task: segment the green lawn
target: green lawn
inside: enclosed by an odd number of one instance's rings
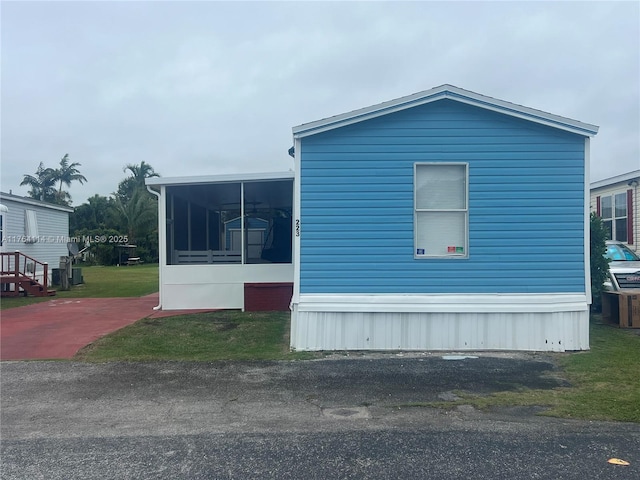
[[[84,284],[74,286],[68,291],[61,291],[57,285],[48,287],[56,290],[56,295],[52,297],[3,297],[0,303],[0,309],[6,309],[50,300],[54,298],[95,298],[118,297],[133,297],[146,295],[158,291],[158,264],[152,264],[131,266],[110,266],[106,267],[100,266],[81,266]]]
[[[295,353],[289,352],[289,312],[258,312],[220,311],[152,319],[144,319],[102,338],[80,351],[74,360],[97,361],[139,361],[162,360],[197,361],[242,360],[273,360],[311,358],[318,355],[304,352]]]
[[[636,332],[594,322],[591,326],[591,351],[566,356],[560,360],[568,378],[575,387],[565,395],[561,395],[552,413],[583,418],[607,418],[640,422],[640,335]]]

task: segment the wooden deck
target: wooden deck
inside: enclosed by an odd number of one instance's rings
[[[2,297],[7,297],[25,295],[23,296],[31,295],[40,297],[56,295],[55,290],[48,289],[48,264],[39,261],[17,251],[12,253],[4,252],[0,252],[0,293]],[[42,276],[42,280],[38,279]]]

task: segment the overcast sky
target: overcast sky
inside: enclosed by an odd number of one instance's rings
[[[69,189],[76,207],[94,194],[108,195],[116,190],[126,164],[147,161],[163,176],[282,171],[294,168],[286,150],[292,145],[291,127],[447,84],[599,126],[600,132],[591,142],[591,181],[640,169],[640,4],[636,2],[397,2],[335,3],[233,2],[2,2],[1,7],[1,189],[26,196],[28,189],[19,185],[24,173],[34,173],[40,161],[54,168],[66,152],[89,181],[83,186],[75,184]]]

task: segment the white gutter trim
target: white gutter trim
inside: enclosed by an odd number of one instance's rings
[[[166,258],[166,236],[163,231],[163,224],[166,229],[166,209],[165,202],[162,201],[164,194],[164,187],[162,187],[160,194],[154,190],[147,184],[147,190],[152,194],[157,197],[158,203],[158,224],[159,246],[159,304],[152,309],[156,311],[161,310],[162,306],[162,290],[163,268],[163,258]],[[163,251],[165,251],[165,255],[163,255]]]
[[[585,152],[584,159],[585,163],[584,172],[584,213],[585,217],[584,224],[584,233],[583,237],[585,242],[584,249],[585,281],[585,292],[587,296],[588,305],[592,303],[591,279],[590,264],[590,191],[589,185],[590,165],[590,137],[585,137]]]
[[[640,170],[636,170],[623,174],[622,174],[597,181],[590,184],[590,188],[593,190],[604,187],[609,187],[614,185],[618,183],[627,182],[634,181],[632,180],[640,181]]]
[[[4,192],[0,192],[0,200],[3,200],[7,202],[14,202],[48,209],[61,211],[70,213],[74,213],[74,207],[68,207],[60,205],[53,204],[30,198],[17,196],[13,194],[8,194]]]
[[[289,171],[287,172],[254,173],[215,175],[173,177],[157,177],[147,178],[145,182],[147,186],[156,185],[154,186],[167,185],[187,185],[217,183],[230,183],[255,181],[286,180],[294,179],[294,172]]]
[[[300,290],[300,239],[302,234],[301,211],[301,138],[294,138],[294,170],[295,174],[294,181],[294,188],[293,223],[292,227],[293,241],[293,246],[292,259],[294,267],[293,292],[290,309],[299,302]]]

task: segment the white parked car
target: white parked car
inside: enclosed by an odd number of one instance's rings
[[[606,242],[606,251],[605,256],[611,260],[609,267],[609,280],[605,282],[605,289],[616,291],[626,289],[640,289],[640,257],[622,242],[610,240]]]

